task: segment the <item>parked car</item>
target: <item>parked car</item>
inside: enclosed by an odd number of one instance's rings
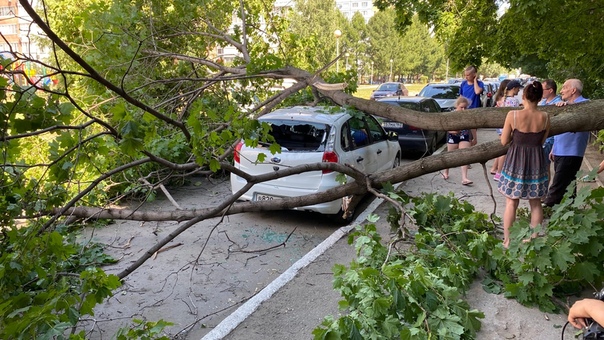
[[[382,119],[382,125],[386,131],[390,131],[395,132],[398,136],[398,141],[403,152],[420,152],[424,154],[432,154],[437,149],[438,143],[442,141],[446,136],[446,131],[434,130],[424,130],[404,123]],[[442,111],[435,99],[427,97],[413,96],[409,97],[385,98],[378,101],[393,105],[397,105],[408,109],[423,112],[428,112],[437,113]]]
[[[252,175],[258,175],[305,164],[324,162],[336,162],[342,164],[350,164],[360,171],[369,174],[396,167],[400,164],[401,150],[395,134],[388,134],[373,116],[365,114],[354,114],[344,109],[340,109],[335,114],[331,108],[298,106],[276,110],[259,118],[259,121],[270,125],[270,134],[282,149],[280,153],[272,154],[269,150],[270,143],[261,143],[252,147],[240,143],[236,146],[234,154],[234,167]],[[336,179],[337,173],[330,170],[313,171],[256,184],[239,198],[243,200],[254,201],[274,200],[285,197],[295,197],[322,192],[341,185]],[[342,215],[342,199],[298,208],[300,210],[313,211],[338,217]],[[232,192],[235,193],[244,187],[247,181],[231,172],[230,179]],[[266,162],[256,162],[260,153],[266,154]]]
[[[489,82],[485,81],[484,83],[483,81],[484,86],[484,90],[481,96],[482,106],[485,107],[492,107],[495,105],[494,100],[495,95],[497,90],[497,87],[494,82]]]
[[[418,96],[426,97],[430,97],[436,100],[440,107],[442,111],[446,112],[455,110],[455,101],[459,96],[459,92],[460,88],[459,84],[451,84],[433,83],[429,83],[419,92]]]
[[[374,90],[370,96],[370,100],[374,100],[385,97],[400,96],[408,96],[408,91],[403,83],[397,82],[387,82],[382,84],[375,90]]]

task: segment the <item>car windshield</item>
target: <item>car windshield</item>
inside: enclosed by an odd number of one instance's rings
[[[270,124],[271,128],[270,134],[275,138],[276,143],[290,151],[324,151],[324,147],[329,131],[329,126],[325,124],[320,123],[286,120],[263,120],[263,122]]]
[[[398,85],[396,84],[383,84],[379,86],[378,91],[390,91],[394,92],[398,91]]]
[[[459,86],[426,86],[420,91],[419,96],[435,98],[436,99],[456,99],[459,94]]]

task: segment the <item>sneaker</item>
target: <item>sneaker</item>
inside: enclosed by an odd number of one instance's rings
[[[500,173],[496,173],[493,177],[494,180],[498,182],[500,179],[501,175]]]

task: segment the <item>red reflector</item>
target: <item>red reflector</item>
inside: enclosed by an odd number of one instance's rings
[[[322,158],[322,162],[328,162],[337,163],[338,161],[338,156],[335,152],[331,151],[325,151]],[[332,170],[326,169],[325,169],[321,171],[324,174],[332,172]]]
[[[490,97],[488,98],[492,97],[492,93],[488,92],[490,93],[487,93],[487,97]]]
[[[233,158],[235,163],[240,163],[240,151],[243,145],[243,143],[241,140],[236,146],[234,150],[234,158]]]

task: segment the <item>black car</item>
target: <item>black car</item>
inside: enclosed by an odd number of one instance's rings
[[[416,152],[424,154],[431,154],[437,149],[438,145],[446,136],[446,131],[424,130],[410,125],[381,118],[382,125],[386,131],[392,131],[397,133],[400,146],[402,151],[412,152]],[[407,109],[423,112],[430,112],[437,113],[442,111],[435,99],[427,97],[413,96],[398,97],[378,99],[379,102],[400,106]]]
[[[438,103],[442,111],[455,111],[455,102],[459,95],[460,85],[455,84],[429,83],[419,92],[418,96],[434,98]]]
[[[408,91],[404,84],[399,82],[387,82],[382,84],[375,90],[374,90],[370,96],[370,100],[375,100],[380,98],[396,96],[408,96]]]

